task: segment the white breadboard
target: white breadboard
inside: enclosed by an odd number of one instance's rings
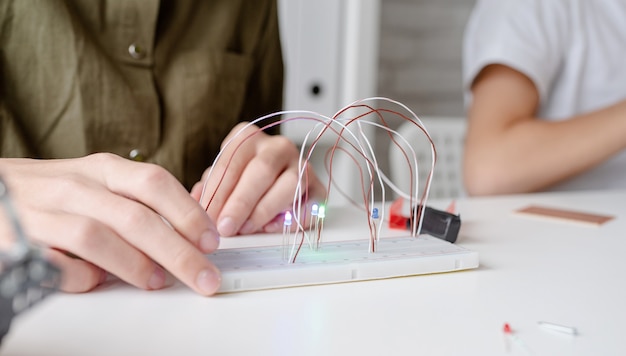
[[[478,254],[474,252],[434,237],[423,235],[417,238],[407,237],[383,238],[378,242],[377,253],[368,253],[368,240],[333,242],[323,243],[319,250],[314,251],[303,245],[294,264],[290,264],[283,260],[283,246],[223,249],[207,256],[222,272],[222,283],[219,292],[234,292],[311,285],[359,281],[464,270],[478,267]]]

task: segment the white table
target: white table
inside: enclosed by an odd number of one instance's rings
[[[16,319],[0,350],[3,354],[116,355],[328,355],[472,355],[531,354],[513,342],[507,352],[502,327],[508,322],[534,355],[609,355],[626,354],[626,335],[623,328],[626,317],[626,283],[623,275],[626,269],[626,191],[613,192],[558,193],[460,200],[457,204],[463,220],[458,244],[480,253],[481,267],[470,271],[363,282],[228,294],[207,298],[201,297],[179,284],[162,291],[142,291],[119,282],[111,282],[96,291],[85,294],[58,294]],[[517,216],[512,211],[531,203],[574,208],[617,216],[613,221],[597,227]],[[325,233],[336,238],[354,236],[358,229],[348,213],[328,218]],[[225,247],[276,243],[281,236],[256,236],[222,240]],[[543,330],[536,323],[541,320],[575,326],[581,335],[573,337]],[[431,202],[440,207],[446,202]]]

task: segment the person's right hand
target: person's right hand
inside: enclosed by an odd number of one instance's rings
[[[177,180],[163,168],[153,164],[133,162],[111,154],[98,153],[81,158],[58,160],[0,159],[0,172],[5,180],[27,235],[32,240],[43,245],[48,258],[62,270],[62,290],[72,292],[88,291],[103,282],[108,272],[133,285],[150,290],[163,288],[166,283],[166,270],[197,292],[205,296],[216,293],[220,283],[220,271],[202,254],[214,251],[219,246],[219,237],[215,226],[206,213]]]

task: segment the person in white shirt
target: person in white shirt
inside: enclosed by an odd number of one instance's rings
[[[463,61],[463,79],[469,120],[464,155],[464,181],[469,195],[509,194],[548,190],[621,189],[626,187],[626,0],[478,0],[466,28]]]

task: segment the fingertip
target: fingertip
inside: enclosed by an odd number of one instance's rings
[[[222,236],[234,236],[237,232],[237,226],[234,219],[230,217],[224,217],[219,220],[217,227],[218,233]]]
[[[202,194],[203,183],[201,182],[197,182],[192,188],[190,192],[191,197],[198,202],[200,202],[201,192]]]
[[[207,268],[198,273],[196,280],[196,285],[199,292],[204,295],[209,296],[214,295],[218,291],[221,284],[221,276],[218,270],[211,268]]]
[[[282,231],[282,224],[276,221],[273,221],[265,225],[264,230],[264,232],[269,233],[276,233]]]
[[[148,289],[153,290],[162,289],[165,285],[166,280],[166,276],[165,271],[161,268],[157,266],[156,266],[148,282]]]
[[[206,253],[210,253],[216,250],[219,246],[220,240],[220,236],[217,230],[210,229],[202,233],[199,246],[202,252]]]
[[[102,269],[101,268],[101,273],[100,278],[98,284],[99,285],[103,284],[107,280],[108,276],[108,272],[106,270]]]
[[[53,264],[61,270],[61,281],[59,289],[65,292],[72,293],[84,293],[92,290],[103,283],[103,277],[105,281],[108,274],[104,270],[86,261],[68,257],[63,252],[51,249],[48,249],[45,253],[45,257]]]
[[[245,235],[254,233],[258,231],[257,227],[256,226],[251,220],[247,220],[241,227],[239,230],[239,234]]]

